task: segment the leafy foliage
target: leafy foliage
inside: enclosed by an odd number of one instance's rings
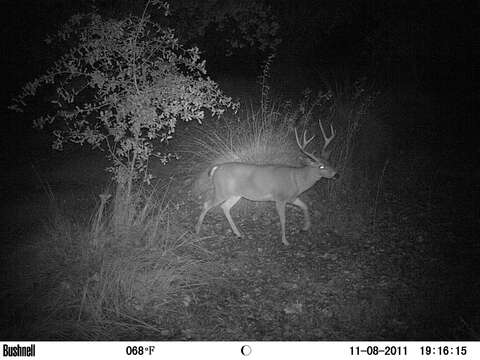
[[[201,60],[199,48],[183,48],[172,29],[162,27],[153,21],[144,13],[142,17],[131,16],[121,20],[104,18],[95,12],[73,15],[55,35],[47,39],[47,43],[61,43],[69,45],[70,49],[43,75],[25,85],[20,95],[14,99],[13,109],[21,111],[26,107],[28,98],[37,95],[42,87],[54,86],[57,94],[56,109],[37,118],[34,123],[38,129],[54,123],[54,148],[59,149],[67,142],[82,144],[87,143],[106,152],[112,163],[111,171],[118,183],[130,182],[142,176],[148,182],[147,165],[150,155],[156,155],[164,162],[168,161],[170,153],[154,153],[152,140],[166,141],[172,137],[178,120],[202,122],[207,110],[214,116],[220,115],[228,108],[236,108],[237,104],[223,94],[216,83],[206,75],[205,62]]]
[[[279,34],[279,22],[265,1],[237,0],[205,0],[201,1],[183,0],[177,0],[171,5],[172,18],[183,38],[197,42],[203,40],[210,29],[221,33],[221,43],[215,43],[215,48],[222,47],[227,56],[232,56],[236,50],[248,47],[269,53],[274,53],[281,41]],[[205,47],[210,46],[206,42]]]

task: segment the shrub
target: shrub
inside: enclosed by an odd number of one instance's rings
[[[236,106],[231,99],[223,94],[216,83],[206,75],[205,61],[201,59],[198,48],[183,48],[171,28],[164,28],[150,20],[146,7],[142,17],[130,16],[122,20],[105,18],[95,12],[73,15],[55,35],[48,38],[47,42],[68,46],[69,50],[44,74],[25,85],[19,96],[14,99],[13,109],[21,111],[27,106],[28,98],[37,95],[41,88],[53,86],[56,92],[55,109],[37,118],[34,123],[39,129],[54,122],[54,148],[59,149],[66,143],[88,144],[105,152],[112,165],[108,170],[112,172],[116,182],[130,194],[132,183],[137,180],[150,181],[150,176],[147,171],[148,160],[153,154],[165,163],[172,155],[168,152],[155,152],[153,141],[158,138],[163,143],[172,137],[178,120],[189,121],[195,120],[201,122],[208,110],[213,116],[222,114],[225,110]]]

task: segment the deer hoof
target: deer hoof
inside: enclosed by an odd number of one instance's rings
[[[244,236],[239,232],[231,230],[227,230],[227,234],[231,234],[232,232],[237,238],[241,238]]]

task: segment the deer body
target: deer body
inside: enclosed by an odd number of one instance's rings
[[[213,184],[213,193],[204,204],[196,226],[196,232],[199,233],[204,218],[207,212],[217,205],[221,206],[233,232],[239,237],[242,237],[230,214],[230,209],[242,198],[254,201],[274,201],[280,218],[283,245],[289,245],[285,235],[285,208],[287,203],[298,206],[303,210],[305,222],[303,230],[307,230],[310,226],[310,219],[307,205],[298,197],[323,177],[328,178],[338,177],[335,169],[329,165],[326,159],[316,158],[313,154],[305,152],[305,147],[313,138],[307,141],[304,134],[303,147],[295,134],[300,148],[310,159],[307,165],[300,167],[281,165],[259,165],[234,162],[217,165],[210,170],[209,175]],[[324,136],[326,140],[325,148],[334,136],[333,127],[332,136],[328,139]]]
[[[316,168],[307,166],[300,167],[273,165],[257,165],[241,163],[227,163],[213,167],[210,172],[215,190],[215,196],[218,200],[222,199],[226,199],[232,196],[240,196],[253,201],[277,201],[277,200],[290,202],[294,200],[302,193],[315,184],[320,178],[315,175]]]

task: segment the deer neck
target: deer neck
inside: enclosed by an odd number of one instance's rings
[[[319,179],[316,175],[316,170],[314,167],[310,166],[306,166],[302,168],[299,168],[297,172],[295,174],[295,182],[296,182],[300,192],[301,193],[305,191],[314,185]]]

